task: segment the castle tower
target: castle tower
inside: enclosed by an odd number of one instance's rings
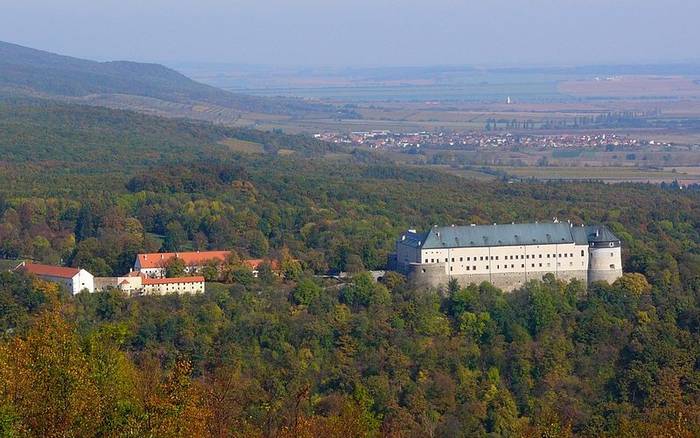
[[[598,281],[606,281],[611,284],[616,280],[622,276],[621,241],[606,227],[597,225],[589,236],[589,267],[588,278],[589,284]]]

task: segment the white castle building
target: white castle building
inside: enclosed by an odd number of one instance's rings
[[[622,275],[621,242],[607,227],[601,225],[587,226],[576,226],[556,221],[549,223],[436,227],[421,234],[412,229],[402,235],[397,244],[396,260],[398,269],[418,285],[431,286],[443,285],[453,278],[463,285],[487,281],[504,290],[510,291],[533,279],[539,279],[550,273],[562,280],[578,279],[589,284],[598,281],[613,282]]]

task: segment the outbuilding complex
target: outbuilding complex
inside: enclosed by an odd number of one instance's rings
[[[611,283],[622,275],[621,241],[604,225],[578,226],[556,221],[552,223],[543,223],[436,227],[422,234],[412,229],[402,235],[397,244],[396,262],[399,271],[405,274],[418,285],[435,286],[447,283],[452,277],[464,285],[487,281],[504,290],[510,291],[533,279],[539,279],[549,273],[562,280],[578,279],[585,282],[606,281]]]
[[[22,263],[14,269],[17,271],[23,271],[36,276],[44,280],[61,284],[72,294],[76,294],[84,290],[92,293],[95,289],[93,275],[83,269],[55,266],[22,262]]]

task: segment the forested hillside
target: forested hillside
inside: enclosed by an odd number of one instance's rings
[[[19,274],[0,274],[0,436],[257,436],[261,437],[442,436],[697,436],[700,432],[700,191],[638,184],[483,182],[379,161],[375,156],[357,153],[341,163],[323,157],[329,146],[309,139],[252,131],[234,131],[203,124],[159,119],[126,112],[11,101],[0,104],[0,258],[37,260],[83,267],[98,275],[124,274],[140,251],[199,249],[232,249],[242,256],[291,260],[282,277],[235,275],[224,284],[208,283],[204,296],[125,298],[114,292],[67,297],[54,286]],[[607,223],[623,241],[626,276],[613,285],[535,281],[509,295],[487,284],[431,290],[415,289],[400,275],[390,273],[377,285],[363,270],[384,267],[398,233],[406,228],[426,228],[433,225],[549,220],[554,216],[578,223]],[[264,144],[265,155],[236,154],[219,142],[228,137]],[[332,269],[350,271],[354,278],[341,284],[313,276]],[[280,149],[298,151],[289,156],[274,153]]]

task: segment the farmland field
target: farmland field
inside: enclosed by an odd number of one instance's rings
[[[619,167],[615,166],[595,167],[528,167],[494,166],[494,170],[501,171],[513,176],[523,178],[533,178],[543,180],[599,180],[609,182],[671,182],[675,180],[700,180],[700,174],[694,175],[677,171],[648,169],[633,167]]]

